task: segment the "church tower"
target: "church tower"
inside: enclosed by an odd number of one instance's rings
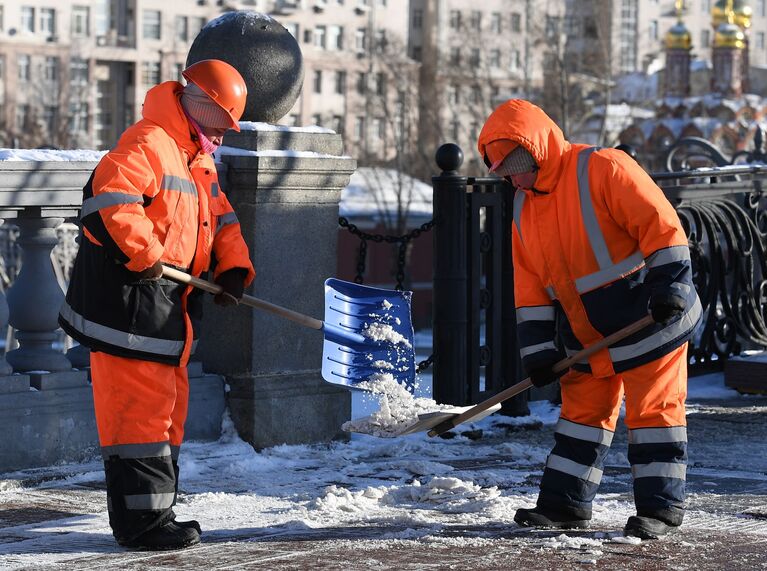
[[[666,62],[664,79],[665,83],[665,97],[675,97],[684,98],[690,94],[690,69],[692,44],[690,32],[684,24],[682,18],[684,0],[675,0],[677,23],[670,28],[665,38]]]
[[[725,97],[740,97],[743,92],[744,60],[747,66],[744,56],[746,45],[746,37],[740,26],[735,23],[736,19],[733,0],[726,0],[725,11],[727,20],[719,24],[715,33],[713,49],[713,72],[711,80],[711,87],[713,91]]]

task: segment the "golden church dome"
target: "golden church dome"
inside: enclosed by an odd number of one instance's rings
[[[691,35],[689,31],[681,20],[670,28],[665,37],[665,45],[667,49],[691,49],[692,45]]]
[[[751,7],[746,0],[732,0],[733,7],[734,19],[733,23],[744,29],[750,29],[753,12]],[[728,22],[727,8],[728,0],[718,0],[715,4],[712,13],[712,25],[718,31],[720,25]]]
[[[714,47],[744,49],[746,44],[746,37],[740,27],[735,24],[723,23],[717,28],[713,43]]]

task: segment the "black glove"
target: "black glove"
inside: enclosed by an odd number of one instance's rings
[[[534,368],[530,371],[528,376],[535,387],[542,387],[552,383],[559,379],[566,371],[554,372],[553,367],[554,363],[547,363]]]
[[[139,272],[134,272],[139,280],[158,280],[162,275],[163,266],[161,261],[159,260],[151,266]]]
[[[244,292],[245,280],[248,274],[247,270],[240,268],[232,268],[221,273],[214,281],[223,288],[223,291],[214,297],[214,301],[217,305],[224,306],[231,306],[239,304]]]
[[[684,311],[686,307],[686,300],[681,296],[667,290],[653,293],[650,297],[648,305],[651,315],[656,323],[665,324],[681,315]]]

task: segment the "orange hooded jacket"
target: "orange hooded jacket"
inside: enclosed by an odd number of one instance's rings
[[[139,281],[135,273],[150,267],[158,260],[198,276],[209,268],[212,254],[217,258],[216,275],[233,268],[242,268],[248,271],[246,284],[250,283],[255,275],[236,215],[219,185],[212,156],[203,153],[179,100],[183,89],[179,82],[167,82],[150,89],[145,100],[142,119],[125,131],[115,148],[103,157],[84,190],[81,218],[84,236],[76,259],[71,282],[59,321],[65,331],[86,346],[112,354],[178,365],[186,362],[194,344],[192,321],[200,315],[199,293],[168,280]]]
[[[690,336],[701,315],[701,306],[693,285],[688,243],[676,212],[655,183],[636,162],[622,151],[572,144],[566,141],[561,130],[541,109],[524,100],[509,100],[498,107],[489,117],[479,136],[478,149],[487,162],[486,146],[496,139],[509,139],[529,150],[540,168],[533,190],[516,191],[514,202],[513,244],[515,299],[521,355],[527,371],[562,358],[561,349],[570,354],[645,316],[651,292],[667,287],[685,297],[688,306],[682,317],[667,324],[651,326],[573,367],[601,378],[649,362],[683,344]]]

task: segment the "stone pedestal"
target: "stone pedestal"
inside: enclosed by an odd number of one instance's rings
[[[224,144],[242,149],[235,154],[222,154],[219,172],[222,185],[237,214],[257,272],[256,280],[247,293],[320,319],[324,318],[324,280],[336,274],[338,207],[340,195],[356,165],[353,159],[342,156],[342,140],[338,134],[292,131],[244,131],[238,134],[228,134]],[[351,399],[347,390],[325,382],[320,376],[323,334],[262,311],[242,307],[221,309],[208,299],[197,358],[201,358],[207,371],[226,375],[231,388],[229,399],[233,420],[241,436],[257,448],[286,443],[307,443],[342,438],[341,424],[351,417]]]

